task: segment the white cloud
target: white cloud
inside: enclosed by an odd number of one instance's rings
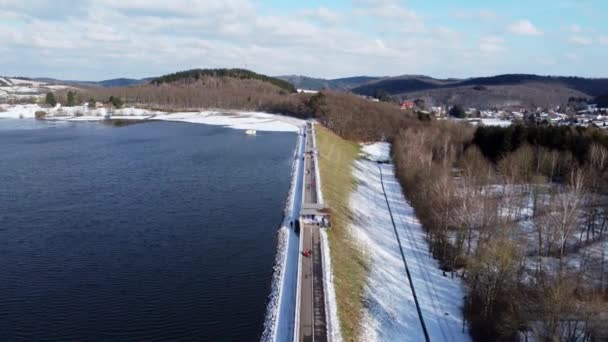
[[[128,11],[129,14],[134,15],[169,16],[174,15],[188,17],[208,15],[235,15],[240,17],[255,10],[253,3],[247,0],[200,1],[196,0],[173,0],[169,1],[163,0],[98,0],[96,3],[101,6],[107,7],[124,11]],[[208,17],[200,17],[199,19],[208,19]]]
[[[485,20],[492,20],[496,18],[498,16],[493,11],[485,10],[480,10],[478,14],[480,19]]]
[[[273,75],[294,73],[325,77],[337,77],[359,74],[391,75],[413,73],[461,77],[482,73],[486,74],[519,71],[521,55],[543,55],[533,48],[513,54],[503,53],[518,48],[517,39],[503,35],[500,29],[504,22],[485,22],[498,19],[500,14],[477,10],[458,14],[446,12],[419,12],[400,0],[354,0],[353,5],[339,10],[326,6],[311,6],[295,12],[279,10],[262,4],[256,0],[196,1],[192,0],[89,0],[76,2],[64,0],[0,0],[0,65],[3,73],[64,78],[99,79],[118,77],[146,77],[197,67],[247,67],[258,72]],[[561,43],[566,44],[570,36],[591,37],[593,42],[608,45],[608,37],[587,29],[578,33],[570,27]],[[459,14],[477,26],[473,35],[466,27],[457,30],[450,19]],[[516,33],[538,35],[543,33],[528,21],[511,27]],[[543,64],[531,57],[525,67],[528,71],[544,72]],[[67,14],[50,18],[55,3]]]
[[[562,30],[573,33],[582,33],[584,30],[581,26],[574,24],[566,26],[562,26]]]
[[[356,0],[353,12],[357,16],[377,19],[381,26],[387,27],[389,32],[398,33],[419,33],[426,32],[427,28],[421,15],[414,11],[393,0],[382,0],[378,1],[368,0]]]
[[[579,35],[574,35],[569,38],[569,40],[570,42],[576,44],[576,45],[587,46],[593,44],[593,39],[589,38],[585,36]]]
[[[578,54],[571,52],[567,52],[569,53],[565,53],[564,56],[567,60],[574,62],[579,60],[580,58]]]
[[[519,35],[534,36],[538,36],[543,35],[543,32],[541,31],[533,24],[528,20],[520,20],[507,27],[509,32]]]
[[[496,13],[492,11],[481,9],[483,10],[473,11],[457,10],[452,13],[455,18],[462,20],[468,20],[489,21],[494,20],[498,17]]]
[[[504,45],[504,41],[502,38],[495,36],[488,36],[480,38],[479,48],[482,54],[492,54],[505,51],[508,49]]]
[[[328,25],[334,25],[340,23],[344,20],[343,16],[338,12],[330,9],[324,6],[321,6],[312,10],[308,10],[304,11],[305,15],[313,19],[321,22]]]

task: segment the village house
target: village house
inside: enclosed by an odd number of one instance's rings
[[[415,102],[413,101],[403,101],[401,105],[401,109],[405,110],[414,108],[415,106]]]

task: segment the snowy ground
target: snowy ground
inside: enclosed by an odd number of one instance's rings
[[[391,146],[390,143],[382,142],[371,144],[362,146],[362,153],[365,158],[373,161],[382,162],[390,162],[391,159],[390,154],[390,150]]]
[[[163,112],[153,111],[137,108],[129,107],[111,111],[111,119],[134,120],[156,120],[186,122],[221,126],[233,129],[284,132],[298,132],[299,128],[305,121],[281,115],[255,112],[214,112],[210,111],[175,113],[168,114]],[[34,118],[37,111],[46,111],[48,120],[81,121],[98,121],[105,120],[108,113],[107,108],[90,109],[86,106],[63,107],[59,105],[53,108],[44,108],[34,104],[26,105],[0,105],[0,118]]]
[[[177,113],[158,115],[153,119],[157,120],[176,121],[195,123],[199,123],[211,125],[218,125],[235,129],[267,131],[298,132],[299,126],[303,125],[304,121],[290,117],[272,114],[255,112],[231,112],[233,113],[204,111],[205,112],[195,112]]]
[[[357,189],[351,194],[350,203],[354,216],[353,230],[370,262],[369,273],[365,293],[365,309],[363,317],[363,332],[361,341],[423,341],[424,337],[410,285],[407,277],[396,234],[392,224],[388,207],[383,192],[380,175],[382,175],[386,192],[406,261],[410,270],[415,291],[420,303],[422,314],[430,336],[430,341],[470,341],[468,333],[463,333],[463,318],[462,311],[464,290],[459,278],[451,278],[450,274],[444,276],[437,261],[430,254],[425,232],[415,216],[413,209],[405,199],[399,184],[395,178],[393,166],[389,164],[378,164],[369,160],[358,160],[355,165],[354,175],[358,183]],[[375,160],[386,160],[390,149],[389,144],[376,144],[363,147],[363,152]]]
[[[323,254],[323,278],[325,292],[327,332],[331,342],[342,342],[342,338],[339,318],[338,314],[336,297],[334,283],[332,264],[331,260],[329,243],[326,230],[321,228],[320,232],[321,240],[321,250]]]
[[[14,78],[0,77],[0,100],[15,99],[42,98],[46,92],[53,90],[63,89],[68,87],[61,85],[50,85],[44,82],[29,80],[18,79]]]
[[[483,118],[479,119],[472,119],[466,120],[470,123],[475,125],[480,124],[484,126],[492,126],[507,127],[512,125],[512,121],[496,118]]]

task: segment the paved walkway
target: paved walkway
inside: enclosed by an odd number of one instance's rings
[[[302,255],[300,267],[300,298],[299,317],[300,321],[298,341],[327,341],[326,313],[323,283],[322,255],[320,243],[320,235],[318,226],[310,224],[303,224],[300,233],[300,238],[302,241],[302,254],[306,249],[312,253],[308,256]],[[304,204],[315,204],[318,202],[315,175],[316,175],[313,154],[307,153],[305,158],[304,199]],[[306,130],[307,138],[306,151],[313,151],[312,139],[313,131],[309,126]]]

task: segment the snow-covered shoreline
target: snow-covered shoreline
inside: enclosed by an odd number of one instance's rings
[[[283,224],[278,233],[277,250],[272,283],[262,337],[261,341],[293,341],[294,322],[295,316],[297,275],[299,252],[299,238],[290,226],[290,222],[295,221],[299,215],[301,203],[303,176],[303,163],[302,158],[305,146],[303,138],[304,129],[301,128],[298,138],[298,143],[295,151],[292,172],[291,186],[285,212]]]
[[[351,194],[350,205],[355,218],[351,228],[371,264],[364,295],[365,305],[363,316],[361,341],[425,340],[413,296],[405,270],[398,239],[401,243],[404,256],[410,270],[414,287],[431,341],[469,341],[470,337],[467,332],[463,332],[463,315],[462,311],[464,290],[459,278],[444,273],[439,269],[439,264],[431,255],[423,227],[417,220],[413,209],[406,200],[395,176],[393,165],[386,163],[390,161],[390,143],[379,143],[362,147],[366,159],[356,160],[353,174],[358,184],[356,190]],[[390,206],[395,223],[393,227],[387,201]]]
[[[212,125],[241,130],[250,130],[274,132],[298,132],[304,121],[299,119],[281,115],[258,112],[234,111],[210,111],[188,112],[169,113],[138,108],[130,107],[112,110],[110,114],[106,108],[90,109],[86,106],[63,107],[59,105],[52,108],[43,108],[38,105],[0,105],[0,118],[23,119],[34,119],[37,111],[43,111],[47,114],[44,120],[73,121],[86,121],[91,122],[109,119],[118,120],[153,120],[183,122]]]

